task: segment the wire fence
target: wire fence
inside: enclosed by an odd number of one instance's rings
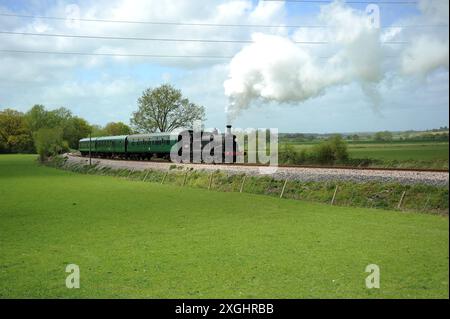
[[[274,179],[270,177],[253,176],[242,174],[229,174],[219,170],[212,172],[201,170],[186,169],[173,164],[167,171],[157,170],[114,169],[109,167],[76,163],[66,163],[63,159],[55,160],[46,163],[46,165],[77,173],[107,176],[113,176],[131,181],[186,187],[225,192],[235,192],[255,194],[277,197],[281,199],[290,199],[322,203],[337,206],[344,206],[405,211],[412,211],[448,215],[449,211],[449,202],[448,187],[442,187],[427,185],[407,185],[396,183],[371,182],[359,183],[339,181],[317,182],[313,181],[285,180]]]

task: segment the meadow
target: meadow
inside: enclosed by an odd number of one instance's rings
[[[126,180],[117,177],[79,174],[39,165],[34,155],[1,155],[0,160],[0,298],[302,298],[448,298],[449,264],[449,227],[448,216],[348,207],[340,207],[261,195],[232,192],[219,192],[173,185]],[[81,288],[68,290],[65,285],[65,266],[71,263],[79,265],[81,274]],[[367,264],[378,264],[381,271],[381,289],[367,289],[365,285]]]
[[[415,168],[423,168],[448,169],[449,153],[449,146],[448,142],[429,142],[425,141],[417,142],[384,142],[386,143],[362,141],[360,142],[348,142],[348,149],[350,158],[355,159],[361,159],[365,158],[379,160],[379,164],[371,166]],[[294,146],[295,150],[300,150],[311,147],[317,143],[288,143]],[[284,143],[280,143],[281,149]]]

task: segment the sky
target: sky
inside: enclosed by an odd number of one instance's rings
[[[26,1],[0,1],[0,109],[13,108],[25,112],[35,104],[42,104],[51,109],[63,106],[92,123],[103,125],[112,121],[129,122],[132,112],[137,110],[137,100],[145,89],[169,83],[180,89],[192,102],[203,105],[206,110],[205,128],[222,128],[229,123],[238,128],[276,128],[281,132],[299,132],[316,133],[430,129],[449,125],[449,105],[448,0],[421,0],[406,4],[387,4],[384,0],[375,8],[353,1],[310,2],[230,0],[172,0]],[[230,40],[235,42],[156,41],[143,39]],[[48,36],[63,35],[118,37],[123,39],[101,39]],[[56,54],[50,52],[112,54],[116,56]],[[141,57],[125,55],[159,55],[179,57]],[[135,22],[167,22],[161,24]],[[128,40],[122,38],[141,38],[141,40]],[[173,22],[192,25],[168,24]]]

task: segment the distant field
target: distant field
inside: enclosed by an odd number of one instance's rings
[[[396,143],[369,143],[359,142],[357,143],[349,143],[348,147],[351,158],[367,158],[381,160],[386,162],[387,166],[393,161],[397,161],[401,165],[403,162],[407,167],[428,168],[437,168],[448,169],[449,154],[449,144],[444,142],[436,142]],[[310,144],[291,144],[298,150],[310,147],[315,144],[308,143]]]
[[[55,298],[83,297],[106,298],[342,298],[448,298],[449,244],[449,228],[448,217],[432,215],[331,206],[250,194],[228,193],[126,180],[115,177],[78,174],[37,165],[34,156],[4,155],[0,157],[0,298],[50,297]],[[379,264],[381,271],[381,288],[368,290],[365,286],[365,267],[372,263]],[[70,263],[79,264],[81,273],[81,289],[65,288],[65,266]]]
[[[426,161],[441,160],[449,160],[449,147],[448,143],[412,143],[408,144],[404,144],[350,144],[349,149],[351,156],[357,158],[367,157],[376,159],[389,160],[422,160]]]

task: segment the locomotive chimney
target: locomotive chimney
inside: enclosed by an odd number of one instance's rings
[[[226,125],[226,132],[227,134],[231,134],[231,127],[233,126],[229,125]]]

